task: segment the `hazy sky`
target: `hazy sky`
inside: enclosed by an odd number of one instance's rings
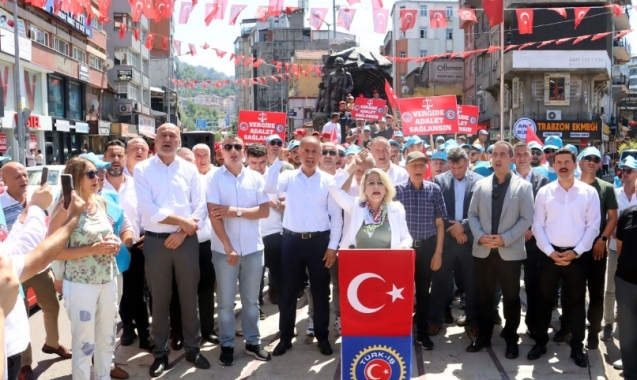
[[[228,75],[234,75],[234,62],[229,61],[230,53],[234,52],[234,42],[240,33],[240,20],[254,18],[258,6],[268,6],[268,0],[228,0],[228,3],[224,20],[213,20],[209,27],[205,27],[205,4],[211,0],[200,0],[191,13],[187,24],[182,25],[177,22],[176,28],[175,39],[182,41],[182,52],[188,52],[188,43],[194,43],[197,47],[197,56],[184,55],[179,58],[190,64],[211,67]],[[384,39],[385,34],[374,33],[372,21],[372,5],[371,0],[361,0],[361,3],[349,7],[346,0],[335,0],[336,6],[353,8],[357,10],[349,33],[357,35],[359,46],[377,51]],[[248,5],[241,13],[235,26],[228,26],[228,20],[231,6],[237,4]],[[331,0],[309,0],[309,8],[330,8]],[[218,58],[214,50],[201,48],[206,42],[212,47],[229,53],[222,59]],[[175,0],[174,18],[178,21],[181,0]],[[383,7],[391,10],[395,0],[383,0]],[[284,6],[298,6],[298,1],[292,0],[284,0]],[[325,21],[332,26],[332,16],[331,8]],[[346,29],[337,26],[337,31],[347,33]],[[321,30],[327,30],[328,26],[324,23]],[[391,19],[387,28],[391,30]]]

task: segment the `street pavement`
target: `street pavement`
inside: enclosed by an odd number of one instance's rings
[[[505,343],[499,336],[501,325],[495,328],[491,348],[486,351],[471,354],[464,351],[471,342],[472,336],[462,327],[446,324],[439,335],[432,337],[436,348],[432,351],[425,351],[414,345],[411,379],[444,380],[458,379],[471,380],[520,380],[524,379],[597,380],[602,379],[619,380],[621,372],[612,368],[612,363],[620,358],[618,341],[600,342],[600,349],[588,351],[590,367],[584,369],[577,367],[569,357],[570,349],[566,344],[549,343],[548,353],[539,360],[532,362],[525,359],[534,342],[526,335],[523,315],[519,333],[521,338],[519,359],[509,360],[504,357]],[[293,348],[281,357],[275,357],[269,362],[259,362],[243,353],[243,338],[235,338],[235,364],[231,367],[223,367],[218,363],[220,347],[208,343],[202,346],[202,352],[211,363],[211,369],[203,371],[193,368],[185,359],[184,351],[172,352],[169,359],[172,368],[163,374],[162,379],[331,379],[339,379],[341,371],[340,351],[342,339],[335,337],[331,324],[330,340],[334,349],[334,356],[321,356],[315,342],[305,336],[307,324],[307,300],[304,296],[298,302],[297,325],[299,335],[293,343]],[[31,335],[33,344],[34,372],[40,380],[71,379],[71,364],[69,360],[64,361],[40,352],[45,337],[42,315],[39,311],[30,316]],[[119,346],[119,333],[114,360],[130,374],[131,379],[149,379],[148,369],[153,360],[152,355],[141,351],[135,345],[127,347]],[[264,344],[270,352],[278,342],[278,308],[267,301],[263,308],[268,318],[259,324]],[[65,310],[62,306],[59,320],[61,343],[70,348],[70,324]],[[456,319],[462,315],[462,310],[458,309],[458,302],[454,300],[453,313]],[[236,317],[239,322],[241,317],[241,303],[237,295]],[[558,312],[554,312],[553,326],[559,326]],[[522,290],[523,310],[525,307],[525,294]]]

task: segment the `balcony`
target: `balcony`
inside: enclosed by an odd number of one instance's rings
[[[626,63],[630,61],[630,55],[628,49],[628,44],[625,38],[618,40],[613,40],[613,55],[616,61],[615,63],[618,64]]]
[[[627,12],[625,8],[624,11],[619,17],[613,17],[614,24],[616,31],[620,32],[626,30],[630,29],[631,27],[629,19],[629,15]]]

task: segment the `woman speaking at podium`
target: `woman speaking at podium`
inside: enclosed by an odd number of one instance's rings
[[[344,190],[353,178],[355,172],[363,163],[370,153],[365,149],[358,153],[346,168],[338,170],[329,187],[330,194],[343,210],[350,216],[349,223],[343,226],[343,237],[340,244],[340,248],[393,249],[410,249],[413,242],[407,227],[404,206],[399,202],[392,201],[396,192],[388,176],[382,169],[374,168],[365,172],[360,180],[360,194],[356,198]]]

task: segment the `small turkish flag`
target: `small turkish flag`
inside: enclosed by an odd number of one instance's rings
[[[414,28],[417,17],[417,9],[400,9],[400,17],[401,25],[400,23],[401,32],[405,32],[410,29]]]
[[[343,27],[345,29],[349,31],[354,17],[357,9],[341,8],[339,10],[338,17],[337,26]]]
[[[567,18],[566,8],[547,8],[554,11],[560,15],[565,18]]]
[[[574,7],[575,18],[574,25],[574,29],[576,29],[584,18],[591,8],[589,7],[576,7],[575,9]]]
[[[374,30],[376,33],[385,34],[387,30],[387,23],[389,15],[389,10],[381,8],[381,9],[373,9]]]
[[[246,5],[233,5],[231,8],[230,12],[229,21],[229,25],[235,25],[240,13],[248,6]]]
[[[223,58],[226,54],[226,52],[224,51],[222,51],[218,49],[214,48],[213,51],[214,49],[218,58]]]
[[[525,8],[523,9],[516,9],[517,18],[518,22],[518,31],[520,35],[525,34],[533,34],[533,9]]]
[[[195,56],[197,53],[195,44],[190,43],[189,45],[189,49],[191,56]]]
[[[127,30],[127,25],[124,23],[120,23],[119,30],[119,39],[123,39]]]
[[[181,3],[181,7],[179,17],[179,24],[186,24],[188,21],[190,14],[192,10],[193,6],[192,2],[185,2],[185,1]]]
[[[490,26],[493,27],[503,22],[503,0],[483,0],[483,7],[486,14],[490,22]]]
[[[385,91],[387,95],[388,100],[392,108],[393,109],[397,109],[399,105],[398,99],[393,89],[387,80],[385,80]]]
[[[477,22],[477,18],[475,12],[475,10],[470,8],[462,8],[458,10],[459,18],[464,21],[468,21]]]
[[[256,19],[260,22],[266,22],[269,16],[268,11],[268,7],[266,6],[258,6],[254,17]]]
[[[181,55],[181,41],[177,40],[173,40],[173,47],[174,47],[176,51],[178,56]]]
[[[319,31],[322,26],[328,11],[328,8],[311,8],[310,11],[310,26],[314,28],[314,29]]]
[[[383,8],[383,1],[381,0],[372,0],[372,6],[374,10],[377,10]]]
[[[446,11],[444,10],[430,10],[429,12],[430,22],[430,26],[432,29],[439,28],[447,28]]]
[[[133,27],[133,34],[135,41],[139,41],[140,35],[140,29],[135,27],[134,29]]]
[[[341,249],[339,253],[339,272],[341,304],[342,336],[368,336],[372,335],[391,336],[409,336],[412,332],[412,320],[414,293],[415,255],[413,250],[353,249]],[[357,204],[351,207],[360,207]]]
[[[146,44],[145,45],[147,49],[152,50],[154,41],[154,36],[152,33],[148,33],[146,40]]]
[[[145,8],[145,4],[143,0],[135,0],[131,2],[131,17],[133,22],[139,22],[140,19],[143,12]]]
[[[169,38],[167,36],[163,36],[165,37],[162,37],[162,48],[165,52],[166,51],[168,50]]]

